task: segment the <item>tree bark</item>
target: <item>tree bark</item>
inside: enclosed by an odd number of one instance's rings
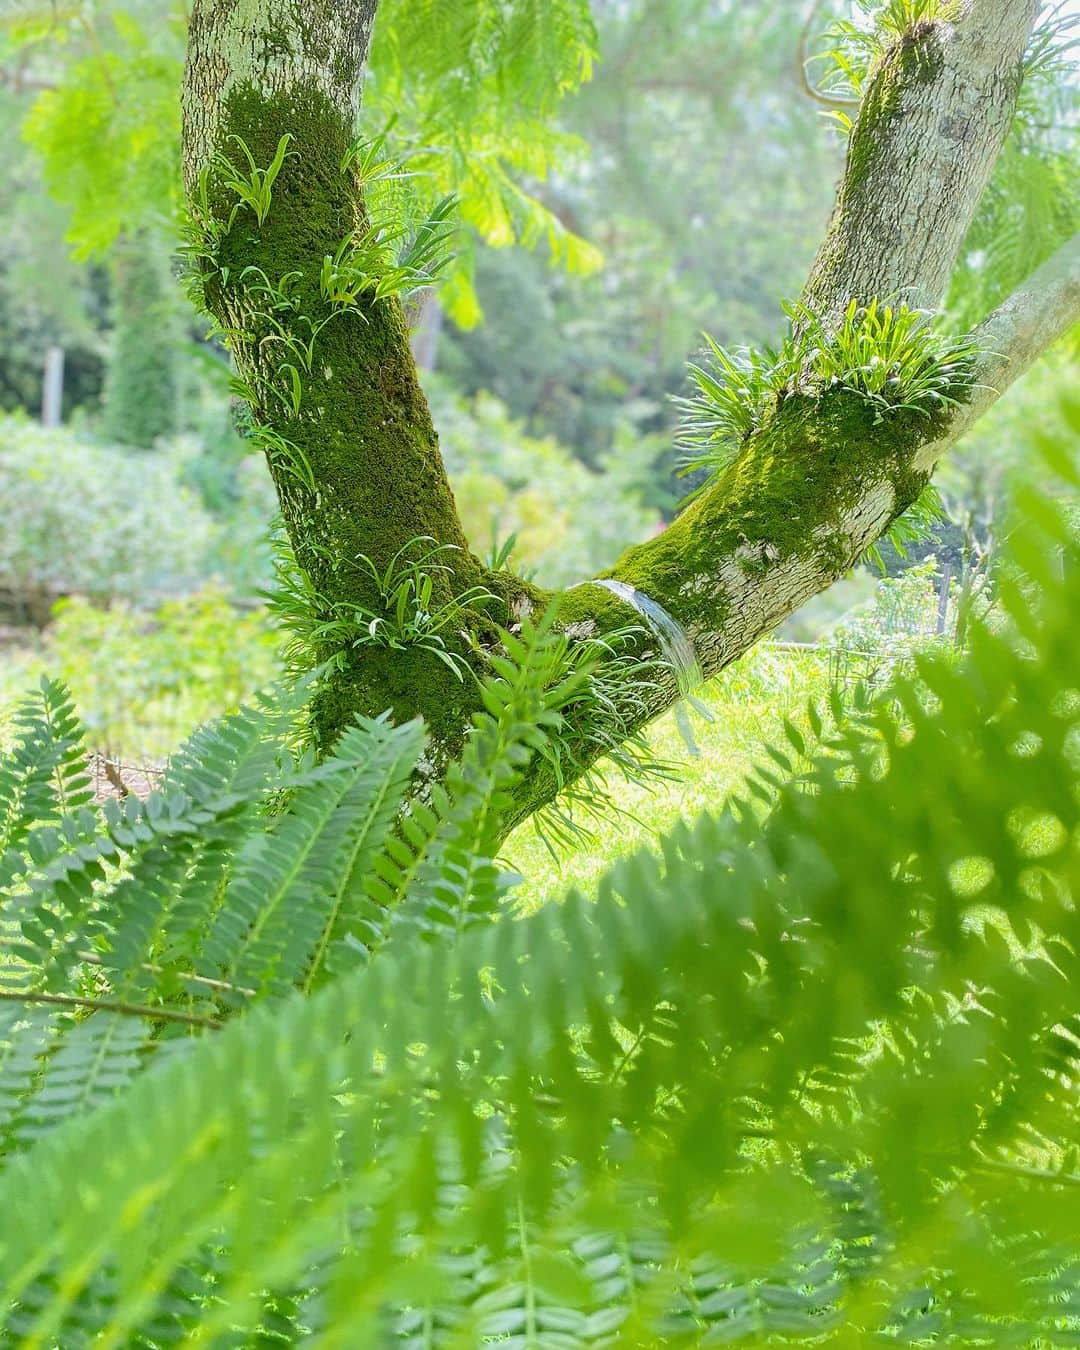
[[[1039,0],[969,0],[955,22],[922,23],[895,43],[880,62],[867,89],[849,143],[846,169],[829,228],[810,273],[802,299],[808,309],[823,317],[837,313],[853,296],[863,302],[875,298],[934,310],[941,303],[959,251],[1011,123],[1022,74],[1022,62],[1039,7]]]
[[[257,391],[253,419],[302,449],[314,476],[307,487],[269,454],[295,556],[328,606],[372,602],[370,578],[355,563],[361,553],[382,567],[421,533],[452,547],[452,570],[438,576],[444,598],[481,583],[498,596],[494,609],[472,617],[457,650],[480,674],[493,620],[506,624],[557,599],[481,566],[467,549],[416,373],[401,307],[395,299],[367,305],[361,314],[335,315],[320,333],[300,412],[291,416],[274,393],[273,349],[252,264],[274,281],[293,272],[300,306],[287,321],[299,334],[328,315],[316,281],[322,258],[367,220],[360,182],[339,168],[355,120],[355,97],[377,0],[312,0],[299,21],[293,0],[196,0],[185,94],[185,163],[190,193],[216,154],[237,155],[237,135],[265,167],[284,133],[293,137],[264,223],[241,211],[207,277],[206,301],[234,338],[237,366]],[[931,419],[903,411],[881,418],[858,395],[843,391],[791,395],[778,401],[732,463],[661,536],[627,551],[608,575],[659,604],[689,636],[705,676],[718,672],[811,596],[842,576],[922,490],[938,456],[997,395],[975,388],[964,405]],[[842,311],[849,298],[889,297],[929,307],[938,304],[1012,118],[1037,0],[968,0],[955,21],[923,24],[889,50],[871,77],[852,139],[834,216],[806,286],[804,302],[824,318]],[[434,768],[460,745],[476,705],[474,682],[461,682],[430,653],[362,647],[322,682],[315,700],[315,729],[324,748],[354,715],[391,708],[398,717],[425,716],[433,731]],[[985,367],[1001,389],[1078,315],[1076,250],[1066,250],[985,323],[996,352]],[[561,623],[573,638],[600,637],[639,619],[637,613],[608,588],[585,584],[558,598]],[[656,681],[654,673],[628,703],[627,733],[664,711],[680,695],[673,672]],[[557,786],[548,768],[538,762],[520,787],[518,819],[551,799]],[[584,765],[600,754],[600,740],[583,725],[577,760]],[[655,656],[656,638],[642,633],[641,656]],[[227,203],[216,188],[215,209],[223,216]]]
[[[360,84],[377,0],[199,0],[192,15],[184,93],[184,165],[187,190],[197,208],[205,184],[210,212],[225,234],[202,266],[206,306],[229,335],[238,374],[252,394],[250,416],[257,437],[272,433],[267,453],[292,551],[311,587],[317,619],[329,624],[359,605],[378,610],[379,594],[365,558],[383,571],[398,552],[416,552],[422,535],[449,547],[440,555],[434,601],[444,603],[484,578],[466,544],[410,349],[404,311],[399,299],[363,300],[355,310],[331,306],[319,286],[322,261],[369,224],[357,171],[342,165],[355,134]],[[445,757],[459,746],[473,709],[473,692],[431,651],[345,646],[329,637],[314,643],[312,663],[341,660],[318,684],[312,707],[312,732],[325,750],[358,713],[375,714],[390,707],[399,719],[425,716]],[[237,196],[224,186],[223,159],[245,174],[248,152],[260,170],[269,166],[283,136],[291,138],[264,221],[244,205],[227,228]],[[460,662],[477,661],[466,638],[452,634]]]

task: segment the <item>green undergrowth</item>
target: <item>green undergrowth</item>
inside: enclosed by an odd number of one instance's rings
[[[41,637],[25,629],[0,649],[0,746],[9,744],[11,715],[16,704],[44,675],[63,678],[78,699],[91,748],[138,766],[161,762],[198,726],[236,708],[275,677],[279,667],[279,641],[262,611],[237,610],[223,589],[209,584],[196,593],[164,603],[152,611],[141,611],[122,602],[103,608],[78,597],[56,606],[52,623]]]
[[[802,719],[809,699],[824,703],[829,689],[828,656],[821,650],[782,648],[766,644],[754,649],[707,686],[697,697],[711,710],[712,720],[690,713],[691,750],[674,711],[656,722],[647,733],[650,748],[658,758],[677,765],[677,777],[644,785],[610,781],[607,788],[623,814],[590,822],[590,832],[569,849],[553,853],[530,821],[523,824],[510,836],[505,849],[506,858],[523,879],[514,892],[518,907],[525,914],[574,887],[591,894],[613,860],[655,842],[681,819],[694,819],[704,810],[717,809],[742,784],[766,745],[782,737],[784,718]]]

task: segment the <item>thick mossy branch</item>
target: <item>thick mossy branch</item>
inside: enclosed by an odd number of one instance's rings
[[[796,394],[780,401],[764,424],[711,486],[657,539],[629,548],[609,574],[652,596],[689,631],[705,632],[723,627],[721,574],[735,569],[752,578],[790,560],[817,562],[824,575],[841,576],[853,562],[852,517],[872,484],[887,484],[892,494],[891,514],[899,514],[919,495],[926,478],[910,469],[915,449],[927,433],[927,418],[906,410],[879,421],[874,406],[855,392],[833,389],[818,396]]]

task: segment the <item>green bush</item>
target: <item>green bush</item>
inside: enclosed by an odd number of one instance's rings
[[[882,686],[897,672],[913,670],[917,653],[936,646],[944,654],[951,650],[957,631],[959,588],[955,582],[950,585],[944,616],[940,612],[942,576],[936,559],[931,557],[895,576],[882,578],[871,599],[851,609],[830,632],[826,642],[833,655],[834,677],[843,684],[869,692]]]
[[[202,575],[214,535],[213,522],[190,491],[180,486],[178,456],[146,456],[120,449],[90,444],[63,430],[48,430],[15,418],[0,419],[0,496],[6,513],[0,540],[0,588],[17,609],[40,622],[58,596],[78,593],[100,600],[117,597],[137,603],[151,603],[155,597],[189,588]]]
[[[220,587],[209,585],[189,595],[165,602],[150,612],[119,602],[104,610],[81,598],[60,602],[46,637],[42,661],[70,684],[93,747],[135,762],[165,757],[202,724],[231,711],[276,677],[279,666],[279,640],[262,610],[239,611]]]
[[[576,894],[516,921],[507,911],[513,880],[494,861],[517,773],[557,729],[568,695],[544,638],[507,639],[464,756],[440,790],[406,799],[423,728],[361,719],[322,766],[288,753],[289,700],[260,705],[195,735],[155,797],[90,808],[76,720],[64,691],[51,684],[20,714],[18,743],[0,771],[0,923],[9,955],[0,968],[0,1320],[13,1345],[253,1345],[639,1347],[782,1343],[1073,1344],[1080,1329],[1080,1178],[1077,1174],[1080,940],[1080,693],[1080,552],[1061,509],[1028,492],[993,630],[975,626],[964,661],[920,655],[918,684],[904,681],[868,715],[830,729],[811,708],[723,816],[705,816],[612,870],[591,902]]]
[[[0,669],[0,744],[10,742],[12,713],[26,693],[48,670],[64,680],[76,696],[91,749],[140,767],[164,759],[201,725],[231,711],[277,677],[280,639],[262,609],[240,610],[222,588],[211,583],[185,597],[167,601],[150,611],[121,602],[102,608],[79,596],[57,603],[47,632],[34,642],[6,651]]]

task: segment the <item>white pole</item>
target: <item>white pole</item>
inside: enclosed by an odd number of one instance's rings
[[[47,349],[44,368],[41,421],[45,428],[54,428],[60,426],[62,419],[62,401],[64,374],[64,348],[53,344]]]

